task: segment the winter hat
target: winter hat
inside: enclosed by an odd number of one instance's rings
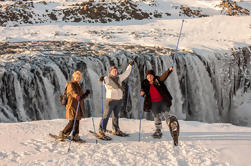
[[[113,69],[117,69],[117,67],[115,66],[111,66],[109,70],[112,71]]]
[[[146,77],[149,73],[150,74],[154,76],[155,76],[155,74],[154,70],[150,69],[152,70],[147,70],[146,73]]]

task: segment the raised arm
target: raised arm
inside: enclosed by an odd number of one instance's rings
[[[129,64],[127,68],[123,73],[119,75],[119,80],[120,78],[121,82],[126,79],[129,75],[131,71],[132,67],[130,64]]]
[[[123,72],[120,76],[119,74],[119,78],[121,82],[126,79],[129,75],[131,71],[133,64],[134,66],[134,61],[130,61],[132,62],[129,62],[129,64],[127,68],[124,73]]]
[[[168,70],[163,73],[160,77],[160,81],[164,82],[167,78],[172,72],[174,68],[172,67],[171,66]]]

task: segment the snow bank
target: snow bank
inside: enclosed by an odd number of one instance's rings
[[[163,135],[162,139],[153,139],[151,135],[154,129],[154,125],[153,121],[142,120],[142,129],[141,142],[138,142],[138,134],[139,120],[120,119],[120,128],[124,131],[129,133],[131,137],[124,137],[110,136],[114,139],[108,143],[99,139],[96,145],[96,138],[89,134],[88,130],[93,130],[91,117],[80,121],[80,136],[88,142],[84,144],[72,143],[70,153],[67,152],[68,146],[68,142],[57,142],[48,136],[48,132],[57,134],[68,122],[62,119],[46,121],[38,121],[18,123],[0,123],[0,154],[1,166],[9,166],[14,165],[25,166],[42,165],[46,166],[51,165],[59,165],[63,166],[74,165],[92,165],[96,166],[103,165],[140,165],[144,166],[159,165],[170,165],[174,166],[199,165],[207,166],[216,165],[236,166],[243,165],[248,165],[251,161],[249,155],[251,152],[250,148],[251,144],[251,128],[234,126],[229,124],[209,124],[197,122],[191,122],[180,121],[181,129],[179,146],[174,148],[167,126],[163,123]],[[100,119],[99,117],[94,119],[97,128]],[[111,119],[107,127],[111,129]]]

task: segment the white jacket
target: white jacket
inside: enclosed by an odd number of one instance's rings
[[[119,88],[115,88],[117,89],[113,88],[118,86],[107,76],[105,77],[104,78],[104,84],[106,88],[106,98],[108,99],[117,100],[121,100],[123,96],[123,91]],[[133,66],[129,65],[128,66],[124,73],[123,73],[117,76],[119,77],[118,82],[122,87],[122,81],[124,81],[129,75],[131,71],[132,67]]]

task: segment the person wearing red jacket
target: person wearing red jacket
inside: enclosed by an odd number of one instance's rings
[[[160,76],[156,76],[154,71],[152,70],[147,70],[146,73],[146,79],[142,81],[141,86],[141,95],[145,97],[144,104],[144,112],[150,112],[150,109],[154,117],[154,119],[156,130],[153,135],[154,138],[161,138],[162,134],[161,130],[162,126],[161,118],[162,118],[163,114],[165,118],[168,125],[169,114],[170,108],[172,104],[172,97],[166,86],[164,82],[167,78],[172,72],[173,71],[173,67],[171,67]]]

